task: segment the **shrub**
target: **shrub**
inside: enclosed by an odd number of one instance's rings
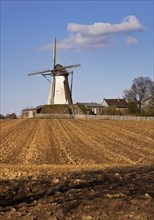
[[[128,113],[132,115],[133,114],[137,114],[138,112],[137,104],[133,101],[129,101],[131,102],[128,102]]]
[[[113,106],[109,107],[104,107],[102,110],[102,114],[105,115],[122,115],[122,113],[119,109],[118,110],[116,106]]]

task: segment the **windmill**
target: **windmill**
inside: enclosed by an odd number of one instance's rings
[[[28,76],[33,75],[41,74],[44,77],[50,82],[50,88],[48,100],[47,104],[49,105],[58,104],[73,104],[72,97],[73,76],[73,71],[69,72],[68,73],[67,69],[77,67],[81,65],[79,64],[65,66],[59,65],[61,64],[56,64],[56,37],[54,41],[53,60],[53,69],[50,69],[33,73],[28,74]],[[69,74],[71,74],[71,85],[69,85],[68,78]],[[46,77],[49,76],[51,77],[51,81]]]

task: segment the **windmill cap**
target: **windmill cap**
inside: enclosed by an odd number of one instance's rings
[[[56,64],[55,68],[51,71],[54,73],[57,73],[57,75],[61,75],[66,74],[64,75],[69,74],[65,68],[66,67],[64,67],[60,64]]]

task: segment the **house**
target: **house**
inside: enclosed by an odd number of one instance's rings
[[[102,109],[102,105],[94,102],[86,103],[88,102],[84,103],[81,102],[76,104],[81,105],[82,105],[87,109],[91,111],[95,114],[101,114]]]
[[[117,98],[119,99],[104,99],[102,105],[104,107],[116,107],[116,109],[124,113],[125,112],[127,111],[128,104],[126,100],[127,99],[123,99]]]
[[[36,114],[40,113],[42,108],[42,106],[38,106],[35,108],[27,108],[22,110],[22,118],[34,118]]]

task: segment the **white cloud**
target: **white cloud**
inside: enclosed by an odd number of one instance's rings
[[[132,37],[126,37],[126,42],[125,40],[126,44],[137,44],[138,42],[138,40],[136,38]]]
[[[130,16],[124,18],[121,23],[114,24],[106,23],[101,22],[92,24],[93,25],[88,25],[72,23],[68,23],[68,27],[67,28],[71,36],[58,43],[58,48],[63,50],[66,49],[78,49],[82,50],[95,49],[107,47],[111,46],[115,36],[130,34],[137,32],[143,31],[145,30],[144,28],[139,21],[135,16],[130,15]],[[136,43],[137,43],[137,38],[127,37],[126,42],[127,44]],[[50,45],[45,45],[40,49],[51,49],[52,45],[53,44],[48,44]]]
[[[75,32],[80,33],[83,35],[97,36],[100,35],[117,34],[126,33],[134,31],[143,31],[144,29],[140,23],[135,16],[127,16],[129,17],[125,17],[122,22],[118,24],[102,23],[95,23],[92,25],[82,25],[73,23],[69,23],[68,26],[68,31],[71,32]]]

